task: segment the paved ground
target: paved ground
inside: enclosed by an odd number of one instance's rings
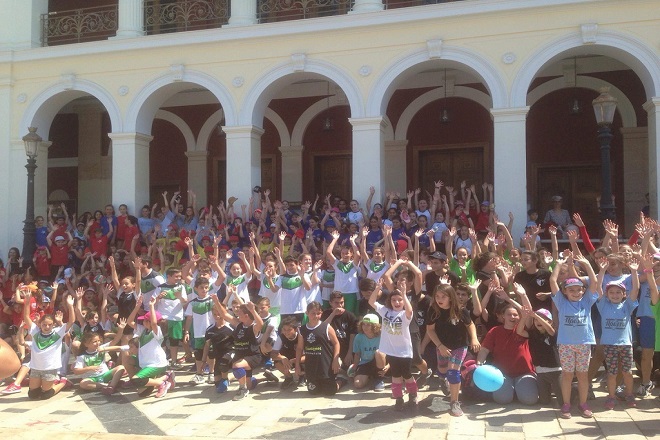
[[[126,392],[107,397],[100,394],[66,390],[47,402],[28,401],[26,390],[19,394],[0,397],[0,440],[126,439],[135,440],[168,436],[173,438],[204,437],[239,439],[282,439],[309,440],[339,438],[382,439],[492,439],[575,438],[579,437],[618,439],[660,438],[660,402],[651,397],[641,400],[637,409],[624,409],[622,405],[613,411],[602,410],[604,395],[602,389],[596,392],[598,399],[590,402],[595,414],[595,419],[583,419],[576,414],[571,420],[558,419],[556,410],[539,407],[525,407],[515,404],[504,409],[494,404],[464,404],[465,417],[453,418],[447,414],[448,403],[440,392],[425,390],[420,393],[421,402],[416,413],[393,411],[388,389],[383,393],[343,391],[334,398],[310,398],[303,389],[281,393],[275,385],[263,384],[244,401],[231,402],[236,385],[232,384],[227,394],[217,394],[211,385],[190,386],[186,383],[192,375],[180,372],[177,388],[162,399],[140,398],[134,393]]]

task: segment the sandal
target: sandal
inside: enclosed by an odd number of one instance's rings
[[[581,414],[583,418],[592,418],[593,416],[593,414],[586,403],[579,405],[579,408],[581,412]]]

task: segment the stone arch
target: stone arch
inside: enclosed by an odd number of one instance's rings
[[[146,84],[135,97],[129,107],[125,120],[125,131],[151,134],[151,124],[159,108],[167,98],[194,85],[203,87],[212,93],[222,106],[227,124],[232,125],[236,122],[236,108],[233,98],[226,88],[214,78],[206,74],[194,71],[187,71],[173,72],[159,77]]]
[[[542,47],[527,58],[513,81],[511,92],[511,107],[523,107],[527,105],[529,87],[536,75],[546,66],[558,61],[568,55],[597,54],[613,58],[624,63],[634,71],[642,82],[648,98],[660,96],[660,63],[657,56],[650,47],[630,36],[616,32],[599,30],[596,35],[594,44],[586,45],[580,33],[573,33],[559,38]]]
[[[208,147],[208,142],[212,133],[221,122],[224,118],[224,112],[222,108],[212,114],[205,122],[200,130],[194,150],[197,151],[206,151]]]
[[[258,79],[254,86],[248,91],[240,113],[239,120],[239,125],[253,125],[261,128],[268,103],[275,97],[278,90],[291,82],[292,78],[299,79],[317,79],[321,77],[333,81],[341,88],[347,99],[351,110],[351,117],[362,117],[364,113],[364,106],[358,85],[348,73],[333,64],[321,60],[305,59],[302,70],[295,69],[291,62],[281,64],[268,71]]]
[[[269,108],[266,108],[264,116],[274,125],[279,135],[280,139],[280,145],[291,145],[291,137],[288,129],[284,121],[281,116]]]
[[[444,93],[441,87],[428,91],[411,102],[408,106],[402,113],[397,123],[394,136],[394,140],[406,140],[409,126],[416,114],[424,107],[432,102],[444,98]],[[453,97],[459,97],[468,99],[476,102],[489,112],[492,107],[492,101],[490,96],[480,91],[470,87],[460,86],[455,86]]]
[[[191,129],[188,125],[182,118],[175,114],[168,111],[162,110],[158,110],[155,116],[156,119],[160,119],[169,122],[179,129],[183,136],[185,140],[186,144],[186,151],[190,151],[194,150],[196,145],[194,136]]]
[[[436,63],[436,59],[445,61],[451,68],[468,71],[477,77],[482,79],[490,93],[493,108],[503,108],[508,106],[508,97],[506,83],[501,72],[497,70],[490,60],[475,52],[464,48],[449,46],[442,46],[440,58],[430,59],[428,50],[418,50],[403,56],[396,60],[388,67],[384,71],[376,81],[368,97],[366,113],[368,117],[374,117],[385,114],[388,102],[402,78],[403,74],[425,69],[429,63]]]
[[[305,110],[298,119],[292,131],[291,140],[291,145],[298,146],[302,146],[304,135],[311,121],[321,113],[329,108],[345,105],[345,102],[336,96],[332,96],[328,99],[323,99],[316,102]]]
[[[95,83],[87,80],[74,79],[72,80],[63,80],[49,87],[37,95],[30,103],[24,113],[18,129],[27,131],[27,127],[36,126],[43,139],[48,139],[52,122],[57,113],[68,103],[78,98],[86,96],[92,96],[100,101],[109,115],[111,123],[112,131],[120,131],[123,125],[120,110],[115,100],[106,89]]]
[[[626,95],[619,89],[610,83],[600,79],[581,75],[576,78],[576,87],[589,89],[598,92],[601,87],[610,87],[610,94],[618,100],[617,106],[617,110],[620,114],[622,119],[623,127],[637,127],[637,117],[633,105]],[[566,88],[564,78],[562,77],[545,82],[528,93],[528,106],[533,106],[538,100],[552,92]]]

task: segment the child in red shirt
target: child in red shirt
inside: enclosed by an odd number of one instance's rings
[[[51,263],[50,269],[51,268],[50,274],[52,278],[58,271],[60,266],[66,266],[69,264],[68,255],[70,245],[72,241],[72,238],[69,232],[66,232],[66,237],[61,235],[54,236],[56,230],[52,230],[47,237],[47,241],[50,249]]]
[[[131,249],[131,245],[134,237],[140,233],[138,225],[138,219],[131,215],[127,215],[124,221],[123,249],[130,253]]]
[[[109,229],[108,234],[104,235],[102,230],[99,226],[93,231],[94,235],[93,237],[90,237],[89,232],[90,227],[94,224],[94,220],[90,220],[87,225],[87,227],[85,230],[85,235],[94,258],[98,259],[102,256],[108,256],[108,244],[113,234],[113,227],[111,223],[109,223]]]
[[[50,275],[51,258],[49,250],[46,246],[39,246],[33,258],[33,262],[36,269],[36,272],[39,278],[48,278]]]

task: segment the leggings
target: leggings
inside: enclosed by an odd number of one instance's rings
[[[538,400],[538,389],[536,377],[532,374],[525,375],[511,378],[512,377],[505,376],[503,385],[497,391],[493,392],[493,398],[496,403],[503,404],[511,403],[517,396],[518,401],[527,405],[534,405]]]

